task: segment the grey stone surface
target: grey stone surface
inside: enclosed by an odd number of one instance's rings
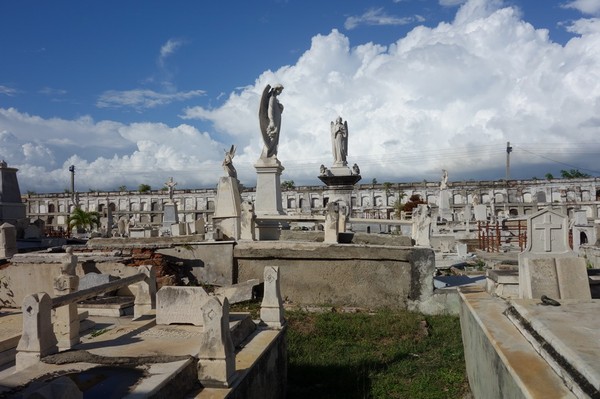
[[[252,300],[253,298],[253,291],[255,286],[259,285],[260,281],[257,279],[253,279],[245,282],[240,283],[222,287],[215,288],[214,293],[215,295],[227,297],[230,304],[232,304]]]
[[[109,282],[117,279],[118,277],[107,274],[102,274],[93,272],[89,272],[82,276],[79,280],[79,290],[83,290],[105,284]]]
[[[0,258],[10,258],[17,254],[17,247],[16,243],[17,233],[16,227],[9,223],[3,223],[0,227]]]
[[[509,305],[505,300],[493,297],[477,288],[460,288],[460,321],[467,375],[474,398],[498,399],[513,398],[575,398],[559,376],[549,367],[547,362],[539,355],[516,327],[503,314]]]
[[[235,364],[235,352],[229,327],[229,304],[227,298],[223,298],[222,303],[217,297],[211,296],[207,296],[201,307],[204,328],[200,341],[200,347],[198,355],[198,378],[202,385],[208,387],[229,387],[233,380],[236,371]]]
[[[157,292],[156,323],[160,325],[177,324],[192,324],[198,326],[203,326],[202,312],[199,311],[201,305],[206,300],[207,294],[203,288],[199,287],[186,287],[164,286]]]
[[[577,397],[594,397],[600,395],[600,322],[598,318],[592,316],[600,313],[600,302],[589,300],[562,300],[560,307],[550,306],[539,306],[539,300],[511,300],[511,307],[507,310],[506,314],[540,356],[544,358],[555,372],[563,379]]]
[[[565,299],[572,299],[591,300],[591,293],[590,286],[585,259],[581,258],[556,258],[556,268],[558,284],[560,292],[560,298]]]
[[[394,309],[407,308],[409,300],[417,302],[429,298],[433,295],[433,275],[435,268],[434,252],[430,249],[403,248],[384,246],[370,246],[347,244],[333,244],[298,242],[259,242],[240,242],[235,246],[236,270],[239,280],[243,281],[253,278],[262,278],[265,266],[279,266],[281,275],[281,291],[284,297],[293,302],[304,305],[325,304],[336,306],[354,306],[370,308],[390,307]]]
[[[534,259],[530,258],[525,260],[524,268],[520,270],[527,274],[525,280],[527,285],[524,292],[528,293],[527,297],[532,298],[539,298],[543,295],[556,299],[560,298],[560,294],[556,269],[555,258],[550,258]]]
[[[26,205],[22,203],[20,190],[17,177],[17,173],[18,169],[8,167],[6,162],[2,161],[0,164],[0,224],[7,222],[17,227],[19,221],[26,218]]]
[[[331,202],[327,204],[325,216],[324,229],[324,243],[338,243],[339,221],[339,211],[338,204]]]
[[[216,227],[220,228],[225,238],[240,239],[241,229],[240,221],[241,215],[241,197],[239,191],[239,183],[237,179],[233,177],[221,177],[218,184],[215,211],[212,220]]]

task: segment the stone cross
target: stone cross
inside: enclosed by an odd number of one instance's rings
[[[170,201],[173,201],[174,189],[174,188],[177,184],[178,183],[174,182],[173,177],[170,177],[168,181],[164,184],[167,188]]]
[[[541,237],[544,244],[544,251],[549,252],[552,250],[552,230],[559,230],[562,228],[562,224],[556,223],[551,223],[551,214],[545,214],[543,223],[536,224],[532,227],[537,231],[542,231]]]

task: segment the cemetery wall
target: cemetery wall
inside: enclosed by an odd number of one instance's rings
[[[588,218],[598,218],[600,203],[600,178],[576,179],[485,181],[449,182],[447,190],[449,194],[449,205],[453,212],[460,213],[466,204],[472,204],[475,198],[482,204],[493,204],[496,212],[506,212],[521,216],[533,213],[550,204],[564,206],[562,212],[567,214],[574,206],[586,210]],[[392,217],[394,203],[399,200],[404,203],[415,193],[434,207],[438,204],[440,195],[439,182],[419,182],[417,183],[359,184],[355,186],[351,196],[353,216],[376,219],[387,219]],[[166,191],[156,190],[148,192],[127,191],[85,192],[79,193],[80,204],[84,210],[103,212],[108,207],[112,208],[116,221],[121,214],[131,217],[136,223],[158,225],[162,223],[164,204],[170,199]],[[27,207],[27,215],[31,221],[38,219],[43,220],[47,227],[56,228],[64,226],[73,206],[69,192],[68,193],[28,194],[22,197]],[[281,193],[283,208],[288,215],[322,214],[329,199],[325,186],[299,186]],[[194,221],[201,217],[207,221],[214,212],[216,189],[174,190],[174,200],[177,204],[181,221]],[[252,189],[246,189],[241,193],[244,200],[254,201],[257,193]]]
[[[262,279],[264,266],[279,266],[281,275],[281,291],[286,299],[295,304],[306,305],[321,305],[372,308],[408,308],[411,303],[428,300],[433,294],[434,253],[431,249],[383,246],[371,246],[348,244],[333,244],[272,241],[270,242],[239,242],[234,251],[234,272],[239,282],[255,278]]]

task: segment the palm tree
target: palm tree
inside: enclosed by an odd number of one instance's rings
[[[94,211],[90,212],[85,211],[78,207],[76,207],[71,214],[68,219],[68,226],[70,231],[74,227],[76,227],[78,231],[82,229],[86,229],[89,226],[91,230],[95,227],[100,227],[100,217],[99,213]]]

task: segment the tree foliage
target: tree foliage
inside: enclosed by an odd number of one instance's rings
[[[88,228],[92,229],[100,226],[100,216],[98,212],[88,212],[78,207],[76,207],[71,214],[68,219],[68,226],[70,231],[74,226],[79,230]]]
[[[295,182],[292,180],[286,180],[281,183],[281,188],[284,190],[293,190],[295,187]]]
[[[586,178],[591,177],[589,174],[582,172],[577,169],[572,169],[568,170],[562,170],[560,171],[562,179],[563,178],[569,179],[582,178]]]
[[[151,186],[147,184],[140,184],[138,187],[138,191],[141,193],[143,193],[151,191]]]
[[[401,212],[412,212],[415,207],[420,204],[426,204],[426,202],[421,199],[420,195],[416,194],[411,195],[408,201],[404,204],[401,203],[401,199],[407,194],[401,193],[400,199],[394,204],[394,209],[396,218],[401,219]]]

